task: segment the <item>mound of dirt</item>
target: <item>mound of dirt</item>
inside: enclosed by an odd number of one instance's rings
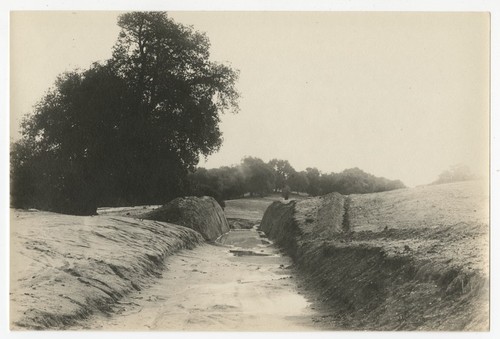
[[[153,221],[144,221],[122,217],[98,216],[86,217],[74,216],[45,212],[32,212],[17,210],[11,210],[11,283],[10,287],[11,329],[63,329],[68,326],[77,324],[94,313],[106,313],[125,296],[131,292],[145,288],[161,275],[164,259],[178,250],[186,248],[190,249],[203,242],[202,237],[195,231],[175,225]]]
[[[310,287],[317,290],[319,299],[331,308],[334,323],[337,328],[371,330],[487,330],[489,325],[488,222],[488,187],[479,182],[460,183],[416,188],[373,194],[344,196],[334,193],[321,197],[287,204],[273,203],[266,211],[260,228],[291,255],[304,273]]]
[[[165,205],[155,210],[139,216],[138,218],[161,221],[172,223],[190,228],[200,233],[205,239],[211,241],[215,240],[223,234],[229,232],[230,228],[222,209],[214,198],[205,196],[206,197],[189,197],[177,198]]]

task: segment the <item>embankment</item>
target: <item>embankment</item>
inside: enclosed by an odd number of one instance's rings
[[[189,197],[177,198],[165,205],[159,208],[145,214],[139,216],[138,218],[161,221],[172,223],[190,228],[198,232],[207,240],[211,241],[215,240],[223,234],[229,232],[230,228],[222,209],[214,198],[205,196],[206,197]]]
[[[318,299],[330,308],[335,328],[366,330],[487,330],[489,325],[488,222],[488,189],[480,182],[461,183],[423,187],[373,194],[344,196],[335,193],[322,197],[285,204],[276,201],[269,207],[262,220],[261,229],[291,256],[304,274],[308,286],[317,291]]]
[[[100,216],[86,217],[63,215],[46,212],[34,212],[11,210],[11,252],[10,321],[12,329],[61,329],[78,323],[94,313],[107,313],[125,296],[131,292],[145,288],[162,274],[164,258],[181,249],[190,249],[203,242],[201,235],[190,229],[166,223],[115,216]]]

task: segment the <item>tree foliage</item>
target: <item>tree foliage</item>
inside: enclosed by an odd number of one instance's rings
[[[305,172],[301,171],[303,172],[295,172],[291,174],[287,181],[291,191],[300,192],[305,192],[308,190],[309,184],[309,180]]]
[[[272,191],[275,186],[275,182],[276,176],[274,171],[272,167],[261,159],[253,157],[247,157],[242,160],[242,170],[246,178],[246,191],[252,195],[257,194],[262,197],[267,195],[272,192]]]
[[[289,179],[292,174],[295,173],[295,169],[291,166],[288,160],[282,160],[274,158],[268,163],[273,169],[275,173],[275,192],[282,189],[286,186]]]
[[[339,173],[322,173],[315,168],[308,168],[304,174],[309,179],[306,192],[313,196],[327,194],[333,192],[337,192],[343,194],[360,194],[386,191],[403,188],[406,186],[399,180],[391,180],[381,177],[377,177],[371,174],[365,172],[358,168],[353,168],[347,169]]]
[[[195,171],[189,174],[189,190],[188,194],[198,196],[212,196],[218,201],[220,205],[224,207],[224,200],[239,198],[244,195],[246,185],[243,173],[239,167],[229,167],[225,166],[215,169],[211,169],[199,168]]]
[[[122,14],[118,21],[121,31],[111,59],[101,64],[95,64],[87,70],[68,72],[59,77],[54,86],[35,107],[33,113],[24,120],[22,127],[23,138],[12,146],[12,206],[17,207],[33,207],[75,214],[93,214],[98,205],[108,205],[148,203],[161,203],[186,192],[188,171],[193,170],[201,156],[206,156],[218,150],[223,139],[219,129],[220,115],[227,111],[237,111],[238,94],[234,88],[238,73],[230,68],[210,60],[208,38],[192,28],[176,23],[163,12],[142,12]]]

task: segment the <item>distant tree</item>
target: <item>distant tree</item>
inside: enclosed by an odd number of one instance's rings
[[[339,174],[339,192],[343,194],[360,193],[364,193],[373,192],[374,186],[374,176],[370,175],[363,171],[358,168],[353,168],[345,170]]]
[[[99,204],[162,203],[185,192],[188,171],[193,170],[201,155],[206,156],[218,150],[222,141],[219,128],[220,114],[227,111],[237,111],[238,94],[234,87],[238,73],[227,66],[209,61],[209,39],[192,28],[176,23],[162,11],[121,14],[118,21],[121,31],[111,59],[82,72],[68,72],[59,77],[53,89],[37,104],[32,115],[25,120],[22,127],[23,139],[12,146],[12,166],[13,172],[12,201],[13,207],[28,206],[74,214],[93,214]]]
[[[320,179],[321,194],[326,194],[332,192],[340,192],[341,190],[341,186],[340,175],[332,172],[333,173],[327,174],[325,173],[321,174]]]
[[[387,191],[404,188],[406,187],[402,181],[398,180],[391,180],[384,178],[377,178],[377,180],[375,184],[374,192],[380,192]]]
[[[289,184],[291,191],[298,192],[306,192],[308,189],[309,185],[309,181],[306,172],[302,171],[300,172],[296,172],[290,175],[288,179]]]
[[[401,181],[397,180],[390,180],[367,173],[358,168],[350,168],[352,169],[347,169],[340,173],[335,175],[337,178],[336,180],[335,191],[344,194],[357,194],[377,192],[385,191],[403,188],[406,186]]]
[[[281,160],[274,158],[268,164],[274,169],[275,173],[275,192],[282,190],[284,186],[288,184],[288,180],[293,173],[295,173],[295,170],[290,164],[287,160]]]
[[[224,205],[224,200],[238,198],[243,196],[245,192],[245,183],[243,173],[239,167],[228,167],[227,166],[214,169],[198,168],[193,172],[188,175],[189,187],[189,195],[201,196],[206,195],[214,197],[221,205]]]
[[[439,174],[438,179],[431,184],[439,184],[455,182],[473,180],[477,178],[471,171],[468,166],[461,164],[456,165],[452,166],[448,169]]]
[[[308,187],[306,191],[306,192],[312,196],[316,196],[320,194],[321,194],[320,179],[320,175],[321,175],[320,171],[316,168],[312,168],[308,167],[307,169],[306,167],[306,176],[308,180]]]
[[[247,157],[242,160],[242,170],[245,176],[246,180],[246,191],[250,192],[251,195],[258,194],[262,197],[272,192],[275,184],[275,174],[273,168],[262,160],[258,158],[251,157]]]
[[[186,193],[189,195],[192,195],[200,197],[203,196],[210,196],[214,198],[224,209],[225,206],[223,192],[223,188],[222,177],[218,173],[218,169],[212,170],[208,170],[204,168],[198,168],[195,172],[189,173],[188,178],[189,187]]]
[[[243,196],[245,192],[245,179],[242,170],[239,166],[235,167],[229,167],[225,166],[219,168],[218,172],[221,177],[222,181],[222,196],[226,199],[233,199],[238,198]]]

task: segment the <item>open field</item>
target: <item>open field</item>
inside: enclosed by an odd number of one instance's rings
[[[240,199],[228,200],[225,201],[226,206],[224,210],[229,223],[233,229],[249,229],[260,222],[265,211],[271,203],[278,201],[285,202],[281,195],[275,193],[263,198],[257,197],[248,197]],[[291,194],[289,200],[301,200],[306,199],[306,197],[294,194]]]
[[[280,196],[276,195],[260,198],[251,198],[251,197],[239,199],[231,200],[226,200],[225,203],[226,205],[224,209],[227,218],[233,218],[251,220],[258,222],[262,217],[265,211],[270,204],[275,201],[279,201],[283,200]]]

